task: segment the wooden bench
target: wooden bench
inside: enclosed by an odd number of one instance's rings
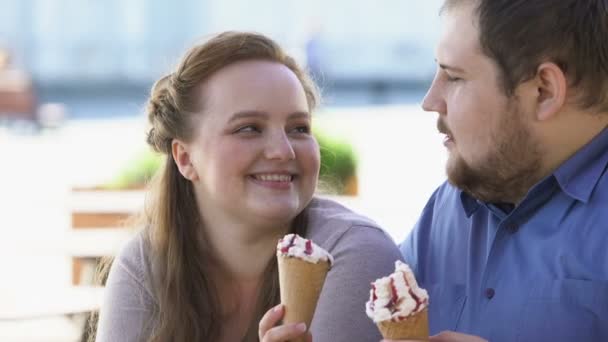
[[[92,277],[99,257],[114,256],[133,234],[132,230],[126,227],[122,228],[125,220],[142,209],[144,201],[144,191],[84,190],[77,189],[72,192],[71,199],[71,220],[75,238],[80,239],[78,243],[73,243],[72,246],[80,251],[71,254],[73,258],[72,267],[72,281],[74,285],[81,284],[92,284]]]

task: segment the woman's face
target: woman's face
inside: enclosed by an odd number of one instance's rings
[[[233,221],[256,224],[286,224],[302,211],[310,201],[316,188],[320,164],[319,146],[311,133],[311,117],[305,93],[301,83],[293,72],[282,64],[260,60],[233,63],[213,74],[198,90],[205,108],[195,121],[195,136],[191,142],[183,144],[188,160],[183,157],[178,163],[184,175],[183,166],[187,160],[191,165],[189,178],[193,181],[199,206],[204,219],[210,215]]]

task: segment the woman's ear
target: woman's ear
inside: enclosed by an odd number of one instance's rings
[[[189,148],[187,144],[177,139],[172,139],[172,155],[175,162],[179,170],[183,177],[191,181],[195,181],[198,180],[198,175],[196,170],[193,165]]]
[[[546,62],[539,65],[534,79],[537,90],[537,120],[542,121],[550,119],[556,115],[562,108],[566,100],[567,86],[567,81],[566,76],[562,69],[556,64],[552,62]]]

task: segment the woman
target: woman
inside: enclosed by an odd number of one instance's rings
[[[391,239],[372,222],[330,201],[313,198],[318,178],[320,159],[318,145],[311,133],[311,114],[318,100],[315,88],[307,75],[271,40],[259,34],[226,32],[188,50],[174,72],[160,79],[153,88],[147,109],[151,126],[147,141],[153,149],[167,156],[164,166],[151,185],[151,194],[142,223],[143,231],[125,247],[113,263],[107,282],[107,295],[99,317],[96,341],[273,341],[272,335],[257,327],[263,314],[280,302],[275,247],[279,238],[291,231],[310,238],[334,255],[335,262],[328,275],[311,328],[315,341],[377,341],[381,337],[364,312],[370,281],[391,271],[394,261],[402,257]]]

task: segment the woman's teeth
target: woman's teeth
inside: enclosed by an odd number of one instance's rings
[[[264,181],[284,182],[288,182],[292,181],[293,176],[289,175],[281,174],[262,174],[260,175],[255,175],[254,177],[259,180]]]

